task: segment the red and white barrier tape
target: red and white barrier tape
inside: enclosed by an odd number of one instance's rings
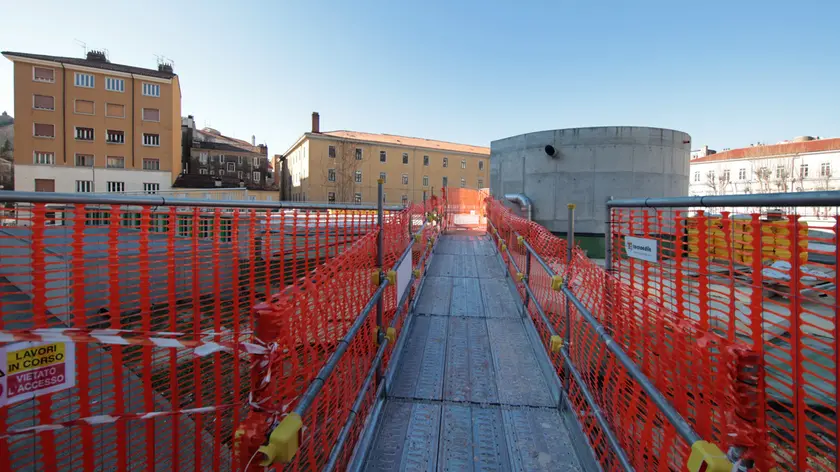
[[[21,341],[53,342],[92,343],[112,345],[149,345],[158,347],[182,349],[192,349],[197,356],[205,356],[216,352],[229,351],[243,351],[250,354],[264,354],[268,352],[267,348],[261,343],[220,341],[222,337],[232,338],[235,334],[231,331],[223,332],[204,332],[198,333],[202,338],[201,340],[187,339],[177,339],[189,334],[177,332],[151,332],[131,330],[106,329],[102,330],[90,330],[74,328],[44,328],[31,330],[0,330],[0,343],[5,343]],[[239,336],[250,335],[250,332],[240,332]]]
[[[4,434],[0,435],[0,440],[11,436],[24,435],[64,429],[75,426],[86,425],[94,426],[98,425],[115,423],[122,420],[148,420],[168,416],[202,414],[230,409],[236,405],[233,404],[223,404],[225,405],[212,406],[159,412],[129,413],[110,415],[98,415],[55,423],[49,424],[44,424],[21,428],[10,428]]]

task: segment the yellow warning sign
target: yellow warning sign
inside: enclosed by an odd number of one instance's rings
[[[8,374],[49,366],[64,362],[66,357],[65,348],[65,343],[58,342],[12,351],[7,351],[6,356]]]

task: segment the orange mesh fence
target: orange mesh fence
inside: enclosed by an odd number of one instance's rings
[[[611,301],[619,312],[638,313],[643,305],[656,306],[658,311],[669,313],[675,326],[690,327],[692,345],[701,348],[678,356],[668,356],[676,351],[667,338],[640,332],[622,340],[624,345],[645,353],[646,372],[666,371],[668,362],[685,362],[680,356],[693,354],[696,367],[689,382],[675,382],[671,389],[701,436],[719,439],[721,444],[743,447],[759,470],[835,470],[838,456],[837,415],[838,348],[837,339],[837,216],[806,220],[794,213],[729,212],[638,209],[613,209],[611,216],[614,273],[611,286],[630,287],[641,296],[628,298],[615,291]],[[656,241],[655,262],[628,256],[627,245],[637,241]],[[616,333],[627,332],[618,319],[612,325]]]
[[[464,188],[444,188],[443,191],[445,202],[446,224],[465,229],[469,229],[484,230],[486,221],[485,214],[485,200],[490,195],[484,190],[480,190]]]
[[[286,361],[277,370],[294,380],[280,385],[291,401],[308,374],[322,364],[337,337],[372,290],[370,279],[376,234],[374,214],[225,207],[61,204],[16,204],[13,224],[0,227],[0,442],[0,454],[10,470],[239,470],[245,465],[234,451],[234,435],[260,396],[251,396],[256,362],[271,352]],[[333,414],[336,404],[347,405],[346,396],[371,355],[372,328],[365,327],[313,410],[313,430],[321,437],[336,426],[323,415]],[[266,306],[265,300],[295,307],[289,320],[274,325],[284,336],[273,339],[254,336],[253,306]],[[394,261],[408,241],[407,213],[387,214],[385,261]],[[386,298],[386,315],[395,308],[393,294]],[[276,401],[270,407],[281,411],[289,406]],[[286,343],[283,349],[276,348],[277,339]]]

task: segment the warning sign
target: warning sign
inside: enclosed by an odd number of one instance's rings
[[[56,342],[51,343],[23,342],[0,347],[0,406],[18,402],[38,396],[67,389],[75,385],[75,359],[74,344],[70,343]]]

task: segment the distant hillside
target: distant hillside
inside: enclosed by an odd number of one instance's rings
[[[12,149],[14,149],[14,119],[10,116],[4,111],[0,116],[0,147],[1,149],[7,139],[9,140]]]

